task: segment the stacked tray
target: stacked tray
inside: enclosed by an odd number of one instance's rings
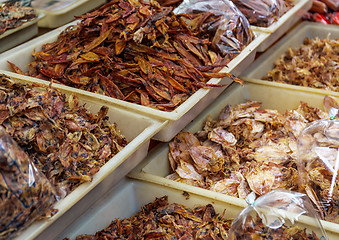
[[[200,89],[192,95],[182,104],[173,111],[171,112],[167,112],[116,99],[106,96],[97,94],[82,90],[77,90],[81,94],[101,99],[110,102],[115,105],[119,106],[144,115],[150,116],[160,121],[167,121],[167,126],[154,136],[153,138],[160,141],[168,141],[174,137],[179,131],[191,121],[205,108],[233,81],[226,77],[224,78],[211,78],[208,83],[213,84],[224,84],[226,87],[218,87],[206,89]],[[31,56],[31,52],[41,50],[41,46],[46,43],[55,41],[60,33],[69,26],[76,24],[76,21],[63,26],[50,32],[21,45],[4,53],[0,57],[0,71],[5,73],[10,70],[9,64],[6,62],[9,61],[15,64],[24,71],[27,71],[28,65],[33,59]],[[256,38],[246,47],[241,52],[241,53],[228,63],[226,67],[220,71],[230,73],[237,76],[249,66],[254,60],[257,48],[266,38],[269,35],[265,33],[256,33]],[[75,88],[53,84],[57,88],[61,87],[70,91],[76,90]]]
[[[75,16],[79,16],[96,8],[106,3],[106,0],[98,0],[94,1],[86,0],[71,0],[49,1],[37,3],[34,3],[34,0],[31,3],[33,7],[41,10],[47,16],[38,22],[38,27],[49,28],[56,28],[61,26],[74,20]]]
[[[25,42],[29,40],[38,34],[38,22],[42,20],[45,16],[44,12],[39,11],[38,13],[38,17],[35,19],[24,23],[20,26],[12,29],[7,30],[2,34],[0,36],[0,53],[5,52],[5,51]]]
[[[212,204],[215,209],[217,214],[221,215],[225,211],[223,218],[226,219],[230,219],[235,218],[242,208],[224,201],[214,199],[209,196],[202,196],[192,193],[188,195],[183,193],[183,191],[146,182],[128,179],[124,179],[118,186],[106,193],[104,197],[97,202],[86,212],[71,225],[61,234],[56,239],[62,239],[66,237],[72,240],[77,236],[81,234],[94,234],[98,231],[109,226],[110,223],[117,218],[125,218],[130,217],[140,210],[146,204],[154,201],[154,199],[167,195],[170,203],[179,203],[191,208],[205,205]],[[317,232],[317,229],[313,227],[312,222],[306,217],[301,217],[297,224],[310,230],[314,230],[317,235],[321,236],[320,232]]]
[[[264,84],[270,86],[276,86],[280,87],[304,92],[304,91],[321,94],[328,94],[336,96],[339,96],[339,94],[336,92],[313,88],[280,83],[261,80],[268,72],[274,68],[274,62],[280,58],[289,48],[297,48],[301,46],[306,38],[313,39],[317,37],[321,39],[326,39],[328,36],[330,40],[331,39],[339,38],[339,27],[335,25],[326,25],[318,23],[303,22],[297,26],[290,32],[284,37],[280,40],[270,49],[264,53],[258,58],[255,61],[247,70],[242,73],[241,79],[251,82],[256,83]]]
[[[38,221],[30,226],[19,235],[17,239],[25,240],[38,238],[39,234],[46,233],[49,237],[44,239],[52,239],[65,228],[85,209],[100,197],[104,193],[110,189],[143,159],[147,154],[151,138],[165,125],[165,122],[159,122],[136,113],[131,112],[124,109],[113,106],[108,102],[83,95],[75,90],[70,91],[66,90],[60,90],[67,96],[74,94],[78,96],[80,105],[86,103],[86,108],[91,112],[95,114],[100,110],[101,106],[106,105],[109,109],[107,115],[111,123],[115,122],[123,135],[125,136],[129,143],[117,154],[104,165],[100,169],[94,176],[92,181],[87,183],[82,184],[64,198],[57,202],[53,207],[59,210],[54,216],[46,220]],[[7,74],[14,80],[25,83],[32,83],[36,81],[29,78],[15,74]]]
[[[213,119],[217,118],[221,110],[228,104],[233,105],[246,102],[248,100],[261,101],[263,109],[275,109],[282,113],[288,109],[294,109],[303,101],[315,107],[322,109],[323,95],[306,92],[302,92],[294,91],[289,89],[250,83],[246,83],[244,87],[233,84],[223,93],[218,98],[210,107],[202,112],[194,121],[184,128],[184,131],[194,133],[202,129],[203,124],[209,115]],[[133,178],[154,183],[203,196],[207,196],[213,199],[227,202],[233,205],[246,207],[245,200],[238,198],[215,192],[205,189],[166,179],[165,177],[171,173],[168,157],[169,147],[168,143],[161,144],[149,154],[144,161],[128,175]],[[339,238],[339,225],[331,222],[321,221],[329,237],[334,240]]]

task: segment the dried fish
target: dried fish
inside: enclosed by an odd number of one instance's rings
[[[263,77],[263,80],[278,82],[308,87],[328,90],[338,92],[339,90],[338,84],[339,80],[339,69],[338,65],[339,61],[339,43],[338,39],[320,39],[317,37],[313,39],[305,38],[304,43],[298,48],[291,48],[274,63],[274,67],[267,75]]]
[[[0,106],[0,123],[24,150],[34,162],[37,168],[44,173],[47,178],[58,189],[58,193],[62,198],[66,195],[81,183],[91,181],[93,176],[101,167],[124,147],[127,145],[127,141],[120,131],[115,123],[110,123],[107,114],[108,108],[103,106],[97,114],[93,114],[88,111],[85,106],[80,105],[77,97],[73,95],[66,99],[66,96],[57,90],[50,87],[46,87],[36,84],[32,86],[16,82],[12,80],[4,75],[0,75],[0,93],[1,97]]]
[[[221,216],[215,212],[214,207],[210,204],[205,206],[201,206],[191,209],[181,204],[175,203],[169,204],[167,195],[160,198],[156,198],[154,202],[148,204],[142,207],[141,211],[140,211],[133,216],[122,220],[118,219],[114,220],[107,228],[99,231],[94,235],[78,235],[76,240],[112,239],[157,239],[161,240],[180,239],[205,239],[226,240],[228,236],[228,232],[232,220],[226,220]]]
[[[202,130],[193,134],[189,132],[180,132],[169,144],[169,151],[168,156],[172,172],[167,178],[176,181],[241,198],[245,198],[252,191],[261,196],[274,189],[281,188],[289,190],[298,190],[298,174],[296,168],[297,152],[297,138],[301,131],[309,122],[327,117],[327,113],[309,106],[302,102],[297,109],[287,111],[282,115],[275,110],[261,109],[261,102],[249,101],[232,107],[227,105],[216,120],[207,119]]]
[[[24,7],[20,2],[17,2],[13,3],[0,3],[0,35],[4,33],[7,30],[19,27],[20,26],[24,23],[32,20],[37,18],[37,14],[35,10],[33,8],[29,7]]]
[[[29,66],[28,75],[44,79],[100,94],[166,111],[172,111],[200,88],[217,87],[221,85],[207,84],[209,78],[221,78],[227,76],[236,81],[241,81],[230,74],[219,72],[235,55],[224,56],[212,49],[212,39],[208,36],[196,36],[183,20],[172,12],[173,7],[162,7],[155,1],[113,0],[96,10],[79,17],[81,21],[76,25],[69,27],[59,35],[55,42],[44,44],[41,51],[32,53],[34,60]],[[237,24],[239,43],[243,39],[252,40],[253,34],[250,29],[244,32],[250,31],[251,35],[247,37],[243,36],[245,25]],[[12,69],[18,73],[24,73],[11,62]]]

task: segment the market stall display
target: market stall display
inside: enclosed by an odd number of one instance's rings
[[[112,107],[109,103],[81,95],[65,90],[60,91],[45,84],[39,84],[28,77],[20,80],[16,74],[12,74],[12,79],[2,75],[1,88],[1,121],[3,126],[15,139],[32,159],[37,168],[49,179],[56,190],[61,199],[52,207],[58,210],[52,217],[45,221],[37,221],[19,235],[18,239],[32,239],[39,235],[57,220],[61,220],[64,228],[78,216],[77,203],[85,196],[87,197],[81,207],[91,204],[116,183],[146,156],[151,137],[159,131],[165,124],[116,107]],[[51,238],[64,229],[59,225],[57,229],[48,233]],[[62,216],[67,212],[70,216]]]
[[[295,134],[303,129],[311,118],[316,119],[327,114],[323,105],[324,95],[305,92],[299,92],[279,87],[245,83],[244,87],[232,85],[207,109],[198,116],[192,123],[185,127],[183,131],[191,135],[195,133],[199,134],[207,119],[216,119],[227,104],[234,106],[240,103],[245,103],[238,107],[239,111],[232,112],[228,111],[223,112],[225,126],[231,122],[226,120],[228,115],[230,119],[238,117],[238,121],[234,121],[233,129],[237,129],[242,136],[257,137],[257,141],[253,141],[252,153],[250,147],[237,155],[237,147],[231,143],[244,144],[247,138],[242,137],[238,141],[225,131],[222,134],[222,127],[211,133],[209,137],[214,137],[213,141],[205,141],[206,145],[195,147],[191,146],[198,141],[188,137],[186,142],[182,140],[181,148],[173,154],[170,151],[173,143],[162,144],[149,154],[145,160],[128,175],[131,177],[167,186],[185,191],[211,197],[215,199],[222,199],[232,204],[247,206],[243,199],[252,191],[259,196],[279,187],[298,190],[296,154],[297,144]],[[282,126],[282,121],[274,122],[270,115],[276,116],[280,120],[284,120],[282,113],[291,109],[295,109],[300,105],[300,101],[304,101],[303,107],[297,111],[289,111],[294,114],[286,128],[289,133],[284,139],[284,130],[273,133],[276,127]],[[241,111],[241,106],[246,106],[246,99],[262,102],[263,109],[274,109],[278,111],[270,111],[260,110],[256,113],[257,105],[253,105],[249,112]],[[181,160],[174,175],[182,176],[180,181],[173,181],[171,165],[173,156]],[[339,234],[337,230],[338,225],[329,221],[322,224],[328,233]],[[263,129],[272,127],[268,133],[261,135]],[[250,120],[248,116],[258,116],[257,123],[254,119]],[[213,125],[205,124],[209,130]],[[203,154],[199,159],[198,151]],[[200,185],[211,187],[206,189]],[[235,171],[242,167],[242,171]],[[220,169],[225,171],[215,172]],[[198,137],[204,137],[203,133]],[[311,107],[306,107],[306,103]],[[223,140],[223,144],[218,144]]]
[[[11,4],[11,3],[0,3],[0,53],[5,51],[28,40],[37,35],[38,31],[38,27],[37,23],[44,17],[44,13],[38,12],[34,9],[30,7],[25,7],[18,3]]]
[[[184,57],[177,55],[177,58],[164,60],[165,63],[172,64],[175,60],[173,67],[178,68],[179,66],[180,71],[169,71],[172,69],[153,62],[158,58],[156,57],[146,56],[146,52],[142,54],[143,58],[137,57],[135,64],[122,64],[126,69],[117,70],[121,73],[115,80],[112,73],[105,76],[106,71],[111,72],[112,70],[106,69],[104,65],[92,58],[91,63],[87,63],[91,54],[81,54],[77,56],[79,64],[75,64],[73,68],[84,67],[83,71],[92,64],[103,67],[101,75],[105,75],[103,79],[103,83],[111,85],[114,84],[120,87],[111,89],[110,92],[119,94],[119,89],[125,95],[128,90],[131,94],[125,96],[137,102],[143,100],[143,103],[149,103],[149,106],[145,106],[103,95],[99,95],[88,91],[81,90],[82,94],[104,99],[122,107],[144,114],[163,121],[169,121],[168,126],[158,133],[154,138],[161,141],[168,141],[215,99],[232,81],[230,78],[212,78],[206,83],[199,81],[209,79],[213,74],[219,77],[237,75],[247,67],[254,59],[256,53],[256,49],[260,44],[268,35],[264,33],[257,33],[255,39],[230,61],[221,60],[228,64],[220,72],[208,73],[212,72],[211,67],[216,65],[208,65],[204,67],[190,68],[189,61]],[[28,64],[34,60],[31,55],[35,49],[37,57],[37,52],[41,50],[42,45],[56,41],[60,33],[69,27],[77,24],[75,22],[64,26],[7,52],[3,54],[0,60],[0,69],[9,71],[11,68],[7,61],[12,62],[24,72],[28,72]],[[157,71],[146,74],[142,71],[146,71],[145,67],[149,67],[150,62],[141,60],[150,58],[154,66],[151,65],[152,69]],[[61,59],[59,64],[51,63],[57,67],[57,72],[61,72],[63,68],[59,67],[71,64],[69,61],[65,63]],[[94,74],[95,66],[88,73],[92,76],[83,76],[83,80],[96,76],[94,80],[100,78]],[[125,84],[121,79],[127,80],[132,77],[132,81],[137,74],[141,74],[136,82],[129,81]],[[114,68],[118,68],[121,65],[115,65],[110,63],[109,56],[103,62]],[[154,82],[145,80],[149,77],[157,76],[158,81]],[[88,86],[93,86],[93,89],[101,89],[98,85],[92,85],[93,81],[88,81]],[[163,79],[162,74],[170,73],[169,81]],[[166,104],[164,105],[158,104],[152,105],[151,102],[156,103],[155,98]],[[200,63],[200,59],[195,57],[190,51],[188,55]],[[153,108],[155,107],[169,109],[175,109],[169,112]],[[188,52],[180,45],[178,45],[180,51],[185,54]],[[140,85],[142,79],[146,85],[142,84],[140,89],[135,88]],[[219,61],[218,58],[214,59],[215,55],[210,52],[212,59]],[[128,45],[121,55],[127,54],[126,49],[129,49]],[[49,72],[50,69],[55,70],[48,66],[45,72]],[[133,40],[129,40],[131,45],[136,44]],[[151,47],[144,47],[143,49],[149,51]],[[78,32],[77,27],[70,32]],[[180,81],[185,79],[190,80],[185,83]],[[71,68],[68,72],[77,72]],[[187,69],[187,73],[182,73],[183,69]],[[167,12],[167,15],[174,17],[171,13]],[[199,72],[206,76],[201,78]],[[198,91],[189,93],[190,89]],[[182,60],[185,64],[178,65]],[[186,99],[182,104],[177,105],[185,99]],[[95,53],[98,57],[103,55]],[[96,48],[103,50],[98,45]],[[160,56],[166,57],[167,53]],[[173,99],[166,100],[169,96]],[[172,50],[178,53],[174,47]],[[80,55],[88,59],[84,60]],[[193,79],[194,75],[199,79]],[[191,46],[187,41],[185,44]],[[187,78],[193,74],[191,79]],[[150,42],[145,38],[146,43]],[[124,88],[129,85],[131,88]],[[182,39],[178,43],[186,40]],[[80,50],[84,47],[80,45]],[[114,54],[113,49],[110,54]],[[66,82],[71,82],[67,78]],[[64,52],[63,56],[68,55]],[[195,36],[190,39],[196,39]],[[173,86],[168,83],[172,82]],[[63,33],[67,36],[67,32]],[[111,77],[114,81],[110,81]]]

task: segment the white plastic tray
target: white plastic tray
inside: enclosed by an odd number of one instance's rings
[[[121,151],[108,161],[105,165],[101,167],[100,171],[94,175],[92,182],[82,184],[67,196],[55,204],[53,207],[59,210],[52,218],[34,223],[16,238],[22,240],[36,239],[53,239],[56,235],[70,224],[78,215],[79,209],[85,209],[113,186],[131,170],[147,155],[151,137],[159,131],[165,124],[138,114],[115,107],[106,102],[73,92],[79,97],[80,104],[86,103],[86,108],[94,113],[98,112],[102,105],[109,107],[108,115],[111,122],[116,122],[118,127],[129,142]],[[19,74],[8,74],[12,79],[16,79],[23,82],[33,82],[28,78],[24,78]],[[63,94],[70,95],[72,92],[66,90],[62,90]],[[48,238],[39,238],[39,234],[47,234]],[[48,227],[53,230],[46,230]],[[58,224],[54,224],[57,220]]]
[[[280,58],[289,48],[298,48],[302,45],[305,38],[307,37],[311,39],[318,37],[321,39],[324,39],[329,36],[331,40],[332,39],[339,38],[339,26],[335,25],[325,25],[321,23],[303,22],[297,26],[288,34],[280,40],[270,49],[264,53],[251,64],[242,74],[241,79],[251,82],[263,84],[270,86],[277,86],[294,90],[311,92],[321,94],[328,94],[333,95],[339,97],[339,93],[325,90],[307,87],[293,85],[289,84],[266,81],[267,80],[261,80],[268,72],[274,68],[274,62]]]
[[[12,29],[7,30],[2,34],[0,36],[0,53],[1,53],[26,41],[38,34],[38,21],[39,21],[44,18],[45,14],[41,12],[38,12],[38,16],[37,18],[30,21],[28,21],[24,23],[20,26]]]
[[[212,118],[217,118],[221,110],[228,104],[234,105],[245,102],[247,100],[255,100],[263,103],[262,108],[276,109],[280,112],[284,112],[285,110],[295,108],[299,105],[301,100],[313,106],[322,108],[323,95],[306,92],[300,92],[287,89],[282,89],[277,87],[248,83],[243,87],[233,84],[223,93],[205,110],[183,130],[194,133],[202,129],[203,124],[209,115]],[[206,196],[233,204],[239,206],[246,206],[245,200],[219,193],[167,179],[165,177],[170,174],[170,166],[168,158],[169,147],[167,142],[159,145],[153,150],[148,155],[128,176],[138,179],[151,182],[196,194]],[[321,222],[331,239],[339,239],[339,224],[323,221]]]
[[[38,22],[38,27],[51,28],[56,28],[61,26],[74,20],[75,16],[79,16],[96,8],[106,3],[106,0],[66,0],[68,1],[63,0],[58,4],[54,4],[62,7],[58,7],[41,8],[40,10],[46,14],[46,17]],[[34,8],[34,1],[32,5]],[[64,3],[64,8],[62,6]]]
[[[120,184],[105,195],[101,200],[97,202],[87,211],[61,234],[56,238],[61,240],[65,237],[68,237],[72,240],[78,235],[83,234],[94,234],[98,231],[106,227],[116,218],[121,218],[119,219],[130,217],[141,209],[146,204],[154,201],[156,197],[160,197],[167,195],[170,203],[179,203],[191,208],[208,204],[212,204],[218,214],[222,215],[223,211],[226,210],[223,218],[228,219],[235,218],[242,209],[241,207],[213,199],[208,196],[201,196],[194,194],[190,194],[187,200],[182,191],[155,184],[140,181],[125,179]],[[312,229],[312,221],[304,217],[309,224],[303,224],[303,226]],[[320,236],[321,236],[319,232],[315,232]]]
[[[166,112],[132,103],[93,93],[87,91],[79,90],[78,91],[85,95],[94,97],[109,101],[115,104],[135,112],[150,116],[161,121],[168,121],[168,126],[154,136],[154,139],[161,141],[168,141],[174,137],[179,131],[191,121],[219,95],[226,87],[215,87],[217,88],[204,89],[200,89],[190,97],[182,104],[172,112]],[[55,41],[62,30],[63,30],[68,26],[75,24],[75,22],[73,22],[64,26],[54,30],[7,52],[1,55],[0,56],[0,70],[4,70],[11,71],[11,70],[7,61],[14,63],[24,71],[28,71],[28,64],[34,59],[30,56],[34,49],[37,51],[41,50],[42,44]],[[221,72],[229,72],[237,76],[249,66],[254,60],[257,48],[260,43],[265,40],[268,35],[267,33],[256,33],[258,36],[236,57],[231,61],[229,63]],[[228,78],[219,79],[213,78],[207,83],[222,84],[229,85],[232,81]],[[54,84],[57,88],[61,87],[70,91],[72,88],[63,85]]]
[[[279,20],[275,22],[271,25],[267,27],[263,27],[251,26],[254,31],[256,31],[270,33],[270,36],[258,47],[257,51],[259,52],[263,52],[269,47],[272,45],[299,21],[306,12],[311,8],[313,0],[294,0],[294,6],[282,16]]]

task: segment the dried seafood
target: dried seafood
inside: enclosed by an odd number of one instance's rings
[[[322,121],[316,122],[302,132],[298,140],[298,148],[300,153],[299,160],[299,170],[302,183],[300,186],[300,191],[306,192],[310,199],[311,199],[322,218],[328,221],[339,223],[339,150],[339,124],[338,120],[326,120]]]
[[[232,59],[212,50],[211,38],[196,36],[183,21],[172,12],[172,7],[162,7],[155,1],[144,2],[133,0],[114,0],[94,11],[80,17],[81,21],[76,25],[69,27],[59,35],[55,42],[44,44],[41,51],[32,53],[34,60],[30,65],[28,75],[60,83],[85,90],[106,95],[115,98],[167,111],[171,111],[183,102],[192,94],[201,88],[214,86],[205,83],[211,78],[228,76],[234,79],[229,73],[218,73]],[[244,36],[245,32],[241,27],[237,36],[248,43],[252,40],[253,34],[250,29],[251,36]],[[25,74],[12,63],[12,67],[15,72]]]
[[[261,103],[250,101],[232,107],[228,105],[221,112],[217,120],[208,119],[204,125],[203,130],[194,134],[187,132],[180,132],[169,145],[169,161],[173,173],[166,178],[180,182],[245,199],[251,190],[258,195],[262,195],[274,189],[281,188],[289,190],[296,190],[298,186],[296,164],[297,137],[306,124],[312,121],[327,117],[327,113],[323,112],[317,108],[313,108],[302,102],[298,109],[286,111],[283,115],[276,110],[260,109]]]
[[[79,235],[76,240],[114,239],[157,239],[161,240],[182,239],[214,239],[227,240],[227,232],[230,228],[231,220],[226,220],[217,214],[211,204],[191,209],[183,205],[176,203],[169,204],[167,196],[158,198],[152,203],[145,205],[142,209],[132,217],[121,220],[117,219],[112,222],[109,227],[98,232],[94,235]]]
[[[79,105],[78,98],[72,94],[67,101],[66,96],[55,89],[40,86],[42,91],[37,90],[38,85],[30,86],[15,82],[4,75],[0,75],[0,123],[25,151],[34,162],[38,169],[42,171],[63,197],[81,183],[91,181],[93,176],[101,167],[127,144],[125,137],[120,132],[116,125],[109,123],[107,115],[108,108],[103,106],[97,114],[92,114],[83,106]]]
[[[38,17],[34,9],[30,7],[26,7],[22,6],[19,2],[17,2],[13,4],[8,3],[2,4],[0,2],[0,35],[4,33],[7,30],[15,28],[20,26],[24,23],[32,20]]]
[[[338,66],[339,60],[339,43],[338,39],[334,40],[327,38],[322,40],[318,38],[312,39],[306,38],[302,46],[298,48],[292,49],[291,48],[274,63],[275,67],[265,76],[262,78],[265,80],[303,86],[328,90],[333,91],[339,91],[339,70]]]
[[[305,228],[303,229],[296,225],[292,226],[283,225],[279,228],[276,229],[267,227],[264,225],[260,218],[258,218],[254,225],[250,224],[247,225],[246,231],[234,231],[234,236],[231,237],[230,240],[252,240],[250,239],[257,240],[281,239],[296,240],[320,240],[314,232],[310,233],[307,233]]]
[[[54,188],[42,173],[34,167],[29,158],[11,137],[10,137],[0,125],[0,210],[0,239],[11,239],[35,220],[51,213],[51,207],[56,200],[56,192]]]
[[[245,16],[248,20],[251,25],[262,27],[267,27],[278,20],[284,14],[291,8],[293,7],[292,1],[288,0],[270,0],[266,1],[246,0],[231,0],[236,6]]]

